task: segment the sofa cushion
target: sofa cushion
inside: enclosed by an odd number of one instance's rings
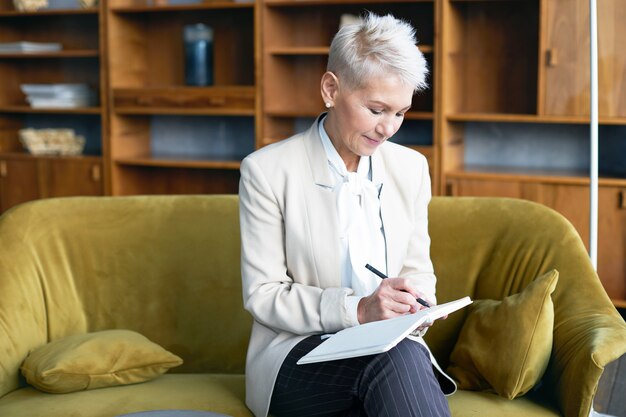
[[[539,398],[531,398],[527,395],[512,401],[504,398],[494,393],[482,391],[483,392],[458,390],[454,395],[446,397],[448,401],[452,417],[510,417],[514,416],[525,417],[562,417],[563,415],[556,407]]]
[[[252,413],[245,406],[244,375],[204,374],[165,374],[160,378],[141,384],[78,392],[65,395],[48,395],[29,387],[19,389],[0,399],[0,416],[23,417],[41,416],[52,417],[111,417],[126,413],[158,409],[187,409],[211,411],[237,417],[252,417]],[[525,397],[510,401],[495,394],[484,392],[457,391],[454,395],[447,397],[453,417],[490,417],[513,416],[556,417],[562,415],[551,407],[539,404]]]
[[[525,394],[539,381],[546,369],[551,354],[554,317],[554,311],[551,296],[558,280],[558,271],[552,270],[540,276],[530,284],[520,293],[505,298],[501,301],[491,300],[476,300],[470,308],[468,316],[450,358],[449,374],[458,382],[459,389],[472,390],[493,390],[502,396],[511,399]]]
[[[48,417],[111,417],[127,413],[151,410],[172,409],[182,409],[211,411],[236,417],[253,417],[245,405],[245,379],[243,374],[174,374],[168,373],[154,380],[139,384],[76,392],[62,395],[52,395],[41,392],[31,387],[22,388],[12,392],[0,399],[0,416],[21,417],[43,416]]]
[[[51,342],[32,351],[21,366],[21,370],[28,383],[41,390],[50,393],[66,393],[83,390],[144,382],[160,376],[169,369],[182,364],[182,360],[140,334],[129,330],[109,330],[70,336]]]

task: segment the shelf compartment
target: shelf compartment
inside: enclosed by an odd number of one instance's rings
[[[0,14],[0,18],[32,17],[51,16],[62,16],[85,15],[96,15],[100,12],[98,7],[83,8],[53,9],[41,9],[37,11],[19,11],[14,9],[13,6],[5,2],[1,2]]]
[[[44,160],[71,161],[81,161],[95,163],[102,163],[103,159],[101,156],[83,155],[70,156],[64,155],[35,155],[25,152],[20,152],[15,151],[11,152],[0,152],[0,158],[4,159],[21,160],[35,160],[40,159]]]
[[[183,35],[184,25],[203,23],[214,29],[213,53],[213,74],[214,86],[255,86],[254,19],[254,8],[247,8],[228,10],[218,9],[176,10],[165,13],[134,13],[122,14],[116,13],[109,16],[108,34],[110,70],[110,82],[112,89],[173,86],[185,86],[185,61]]]
[[[320,93],[320,79],[326,70],[327,56],[317,55],[274,55],[266,59],[265,67],[267,72],[274,75],[263,82],[263,105],[266,115],[284,117],[316,117],[324,108]],[[412,99],[412,108],[408,118],[432,118],[433,106],[433,85],[430,73],[426,78],[429,88],[414,95]],[[292,86],[298,86],[298,92],[294,94]],[[430,61],[428,66],[432,68]]]
[[[191,168],[237,169],[239,161],[255,149],[255,125],[253,117],[213,117],[186,115],[167,115],[135,116],[115,115],[112,119],[112,138],[111,157],[116,164],[144,166]]]
[[[410,111],[406,113],[405,114],[404,119],[407,120],[434,120],[434,114],[433,112],[425,111],[424,112],[420,111]]]
[[[590,181],[588,172],[575,170],[548,170],[515,168],[507,167],[466,166],[461,170],[457,170],[446,173],[446,179],[470,179],[494,181],[513,181],[527,183],[541,183],[571,185],[589,185]],[[599,185],[604,186],[613,186],[622,187],[626,186],[626,179],[602,177],[599,180]]]
[[[15,111],[21,111],[21,109],[30,109],[25,96],[20,87],[21,84],[41,84],[70,83],[87,84],[93,92],[100,93],[100,60],[96,59],[55,59],[46,61],[44,65],[38,65],[27,59],[16,59],[12,60],[0,59],[0,89],[4,92],[0,97],[0,108],[11,108]]]
[[[339,5],[343,5],[347,4],[352,5],[363,5],[380,4],[380,0],[265,0],[265,4],[269,7],[303,7],[318,6]],[[417,3],[419,2],[424,3],[434,3],[435,0],[393,0],[388,2],[388,4]]]
[[[32,13],[15,13],[9,18],[0,20],[2,28],[0,32],[0,42],[17,42],[22,41],[50,43],[55,41],[62,45],[63,51],[80,50],[99,50],[99,14],[92,12],[86,13],[78,8],[75,12],[51,10]],[[18,15],[24,17],[18,19]]]
[[[181,114],[251,116],[255,116],[255,87],[234,86],[232,87],[184,87],[120,88],[113,90],[113,104],[115,112],[121,114]]]
[[[112,171],[113,195],[153,195],[182,194],[236,194],[238,190],[239,176],[239,171],[235,169],[219,169],[215,168],[203,169],[195,169],[161,166],[133,165],[114,164]]]
[[[445,70],[448,75],[444,89],[449,92],[446,96],[448,109],[454,113],[492,113],[537,114],[538,57],[539,53],[539,1],[516,2],[513,4],[509,1],[475,1],[473,2],[452,2],[446,9],[446,22],[447,54],[443,56]]]
[[[411,23],[417,30],[417,38],[420,45],[434,45],[434,1],[392,1],[388,2],[358,1],[297,1],[266,1],[264,10],[263,23],[264,45],[269,50],[288,47],[317,47],[329,45],[339,28],[342,14],[362,15],[366,10],[381,15],[391,13],[395,16]]]
[[[323,55],[327,56],[329,54],[330,46],[307,46],[303,47],[291,46],[285,47],[277,47],[269,48],[265,51],[271,55],[291,55],[295,56],[302,55]],[[434,48],[432,45],[417,45],[421,52],[425,54],[433,52]]]
[[[102,155],[102,143],[101,114],[76,113],[72,114],[64,113],[60,114],[48,113],[0,113],[0,152],[26,156],[30,155],[25,149],[19,140],[19,130],[24,128],[43,129],[53,128],[58,129],[73,129],[77,135],[83,136],[86,140],[82,155],[75,157],[89,157]],[[41,155],[36,155],[32,157],[38,157]],[[54,156],[57,157],[67,157],[65,156]]]
[[[9,113],[42,114],[73,114],[96,115],[100,115],[103,110],[99,107],[91,107],[69,108],[33,108],[27,105],[0,105],[0,113]]]
[[[569,177],[573,171],[588,175],[590,164],[589,127],[583,124],[571,123],[518,123],[508,120],[504,122],[496,121],[473,121],[454,123],[458,136],[463,138],[462,160],[456,168],[467,166],[497,166],[512,167],[513,170],[554,172],[558,177],[560,170],[564,170]],[[626,125],[601,125],[599,132],[599,174],[604,177],[626,178],[626,163],[623,156],[626,152],[626,145],[622,139],[626,133]],[[447,170],[454,171],[455,167]]]
[[[110,4],[110,10],[115,13],[153,13],[179,11],[192,11],[218,9],[231,9],[254,8],[256,2],[252,1],[246,2],[222,1],[200,2],[189,2],[189,4],[167,4],[167,2],[160,2],[164,4],[153,4],[158,2],[147,0],[135,0],[131,2],[127,0],[113,0]]]
[[[433,132],[433,124],[432,120],[425,120],[418,119],[414,120],[405,120],[396,134],[389,139],[392,142],[410,147],[418,146],[425,147],[432,147],[434,141]]]
[[[74,50],[66,50],[51,52],[33,52],[11,53],[0,53],[0,59],[61,59],[84,58],[98,58],[100,54],[97,49],[78,49]]]
[[[267,48],[266,52],[271,55],[291,55],[295,56],[302,55],[317,55],[328,56],[330,47],[328,46],[308,46],[302,47],[290,46],[285,47],[279,47]]]
[[[589,117],[579,116],[555,116],[528,114],[513,114],[491,113],[455,113],[447,116],[447,120],[451,122],[491,122],[514,123],[543,123],[566,124],[590,124]],[[614,118],[600,117],[598,123],[608,125],[626,125],[626,118]]]
[[[209,169],[239,170],[241,161],[237,160],[220,160],[198,159],[186,156],[169,156],[149,155],[149,156],[130,158],[119,158],[114,161],[116,165],[137,166],[171,168]]]

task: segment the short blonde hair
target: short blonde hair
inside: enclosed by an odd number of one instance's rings
[[[352,89],[362,86],[364,80],[390,73],[397,75],[401,81],[412,87],[415,92],[427,88],[426,79],[428,72],[426,60],[416,45],[415,30],[410,24],[396,18],[389,14],[385,16],[379,16],[369,12],[364,18],[362,23],[343,26],[335,36],[331,44],[327,69],[336,75]]]

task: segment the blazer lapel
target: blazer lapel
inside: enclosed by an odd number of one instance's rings
[[[381,215],[385,238],[387,269],[388,275],[395,278],[400,272],[398,258],[393,256],[398,254],[398,248],[393,244],[398,240],[394,238],[401,233],[401,224],[394,213],[394,207],[398,207],[399,202],[396,195],[398,191],[394,189],[392,183],[386,181],[387,175],[384,154],[384,148],[382,147],[373,154],[371,159],[372,167],[372,181],[376,184],[382,184],[380,195]]]
[[[311,194],[305,194],[306,204],[306,210],[309,221],[313,260],[317,270],[318,280],[322,288],[341,286],[341,270],[339,254],[339,245],[338,222],[335,195],[332,190],[334,185],[328,166],[328,160],[319,135],[318,126],[321,115],[306,133],[303,138],[309,165],[314,183]]]

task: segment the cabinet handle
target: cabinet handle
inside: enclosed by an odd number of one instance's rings
[[[624,190],[620,190],[618,194],[618,208],[621,209],[626,209],[626,193]]]
[[[448,196],[459,196],[458,189],[458,183],[455,181],[448,181],[446,184],[445,195]]]
[[[6,161],[0,161],[0,177],[5,178],[8,176],[8,172],[7,165]]]
[[[556,48],[552,48],[548,50],[547,51],[547,65],[550,67],[554,67],[558,65],[558,57],[557,50]]]
[[[101,179],[101,170],[99,165],[94,165],[93,164],[91,173],[92,177],[92,180],[95,182],[99,182]]]

